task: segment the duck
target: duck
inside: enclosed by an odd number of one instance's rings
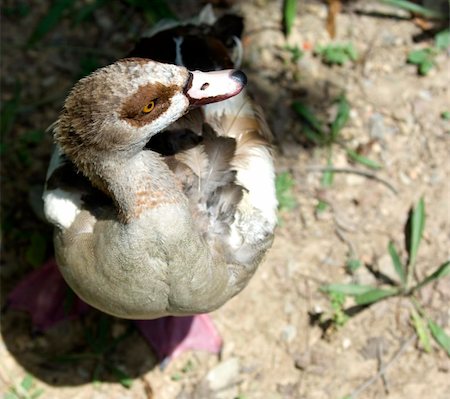
[[[197,344],[192,344],[192,338],[185,340],[187,347],[219,348],[222,342],[206,314],[218,308],[244,289],[272,244],[277,221],[272,136],[261,109],[253,100],[246,89],[246,76],[238,70],[242,57],[242,18],[234,15],[215,18],[211,6],[206,6],[198,17],[181,24],[163,22],[137,43],[127,57],[97,71],[77,83],[66,100],[59,119],[51,128],[54,136],[55,146],[48,170],[43,196],[45,217],[53,225],[56,262],[65,281],[87,304],[114,316],[133,320],[162,358],[183,350],[179,330],[196,335]],[[36,275],[10,295],[10,301],[15,309],[30,309],[28,301],[24,301],[24,292],[35,288]],[[44,309],[39,319],[42,326],[48,326],[56,318]],[[54,262],[48,262],[40,274],[54,276]],[[184,315],[201,315],[193,319]]]
[[[127,58],[101,69],[77,83],[66,100],[60,117],[53,127],[56,146],[44,195],[44,211],[48,220],[56,227],[54,241],[57,264],[67,283],[85,302],[102,311],[117,317],[136,319],[152,319],[170,315],[188,315],[209,312],[218,308],[244,288],[273,240],[272,225],[239,175],[239,166],[252,160],[240,151],[248,143],[229,137],[216,137],[210,128],[205,127],[205,139],[202,144],[167,159],[146,146],[153,137],[178,120],[192,107],[220,101],[239,94],[246,84],[246,76],[239,70],[229,70],[212,72],[190,71],[183,67],[141,58]]]

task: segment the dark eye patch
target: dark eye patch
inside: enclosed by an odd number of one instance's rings
[[[157,118],[169,108],[171,97],[180,89],[175,85],[166,86],[160,83],[155,83],[142,86],[124,102],[120,111],[120,117],[133,125],[139,127],[151,122]],[[150,112],[144,114],[143,110],[151,101],[155,101],[155,108]]]

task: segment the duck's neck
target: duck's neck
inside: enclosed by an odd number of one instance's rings
[[[95,174],[96,178],[92,179],[93,183],[113,198],[117,208],[120,221],[127,223],[140,218],[145,212],[166,204],[184,204],[185,198],[180,189],[173,174],[158,154],[151,151],[143,151],[129,159],[114,157],[103,159],[98,166]]]

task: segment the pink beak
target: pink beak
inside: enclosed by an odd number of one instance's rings
[[[190,78],[187,83],[185,89],[185,94],[189,99],[191,107],[203,105],[224,100],[239,94],[245,86],[247,82],[247,77],[242,71],[236,70],[226,70],[222,71],[204,72],[198,71],[190,72]]]

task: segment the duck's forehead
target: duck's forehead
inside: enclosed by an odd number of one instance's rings
[[[153,83],[182,86],[184,85],[188,76],[188,72],[186,68],[174,65],[160,63],[144,59],[124,59],[115,64],[126,77],[128,82],[131,82],[135,89],[136,88]]]

